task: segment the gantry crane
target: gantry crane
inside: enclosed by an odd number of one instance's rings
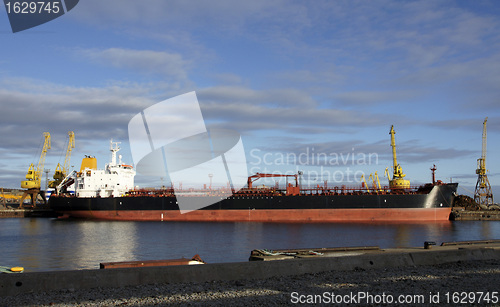
[[[483,123],[482,146],[482,153],[481,158],[477,159],[477,165],[476,174],[478,175],[478,179],[476,184],[474,196],[474,201],[481,207],[488,207],[493,204],[493,196],[491,188],[486,172],[486,162],[487,140],[487,132],[486,125],[488,117],[486,117]]]
[[[372,190],[370,190],[369,186],[363,173],[361,176],[361,181],[362,185],[366,188],[367,192],[370,193],[371,193],[373,189],[374,192],[382,192],[382,190],[378,175],[378,174],[376,171],[374,174],[370,174],[368,178],[368,180],[371,184]],[[387,168],[386,171],[387,173]]]
[[[74,132],[69,130],[68,135],[69,137],[64,164],[61,168],[60,162],[57,164],[54,175],[53,176],[54,180],[49,182],[49,187],[52,188],[56,188],[62,181],[67,175],[69,170],[71,156],[72,150],[75,146],[75,139]]]
[[[27,180],[21,181],[21,188],[27,189],[23,194],[20,201],[20,206],[22,209],[24,199],[30,194],[32,206],[36,206],[36,199],[39,194],[42,198],[45,205],[46,199],[44,193],[40,190],[41,185],[42,173],[43,172],[46,154],[51,147],[50,132],[43,132],[44,140],[44,144],[41,153],[39,161],[36,168],[32,162],[29,168],[28,173],[25,175]]]
[[[405,189],[410,188],[410,181],[403,178],[407,175],[405,175],[402,170],[401,166],[397,163],[396,152],[395,136],[395,132],[393,126],[392,124],[390,132],[391,138],[391,144],[393,155],[393,174],[392,181],[389,176],[389,187],[392,189]]]

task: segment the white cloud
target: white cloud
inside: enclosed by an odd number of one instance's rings
[[[326,132],[339,127],[344,127],[344,131],[382,124],[388,120],[388,115],[379,114],[375,117],[373,113],[356,110],[352,111],[334,107],[325,108],[307,92],[294,89],[255,90],[243,87],[227,87],[207,88],[199,91],[199,100],[205,119],[221,125],[225,125],[246,133],[265,130],[272,130],[275,135],[285,135],[294,134],[298,136],[310,133],[312,130]]]
[[[160,25],[173,26],[191,30],[207,27],[214,27],[227,33],[241,29],[250,19],[257,20],[272,18],[277,21],[282,22],[290,16],[299,17],[304,6],[291,3],[283,0],[273,1],[258,0],[254,1],[243,1],[237,2],[229,0],[222,0],[206,1],[202,0],[184,1],[154,1],[144,2],[132,0],[110,0],[106,1],[88,0],[78,4],[78,11],[74,13],[73,18],[89,23],[108,26],[116,25],[122,28],[128,25],[139,26]],[[274,14],[278,12],[295,12],[286,15],[282,14]]]
[[[314,100],[307,92],[291,88],[274,88],[262,90],[256,90],[249,87],[241,86],[216,86],[213,87],[202,89],[198,91],[201,98],[210,103],[237,104],[248,105],[246,104],[255,105],[280,106],[289,108],[306,107],[315,107],[317,104]]]
[[[170,53],[164,51],[142,50],[137,50],[118,48],[109,48],[103,50],[91,49],[79,50],[78,54],[97,62],[106,65],[121,69],[127,69],[146,74],[157,74],[171,78],[177,81],[184,81],[188,80],[187,71],[189,65],[188,61],[184,60],[182,54]]]
[[[46,42],[78,56],[78,60],[44,48],[40,55],[57,57],[52,67],[39,58],[7,56],[1,62],[0,101],[7,106],[0,115],[3,140],[0,149],[9,147],[18,153],[37,140],[43,131],[49,130],[64,139],[68,130],[76,130],[80,140],[101,140],[119,136],[126,138],[125,128],[132,115],[157,102],[196,89],[205,116],[214,124],[228,125],[241,131],[292,141],[306,137],[329,139],[334,131],[343,136],[358,130],[357,138],[370,138],[371,129],[397,121],[414,130],[465,129],[487,112],[493,127],[498,113],[500,46],[499,22],[496,13],[482,12],[455,2],[339,1],[233,1],[225,0],[203,1],[147,1],[125,0],[107,1],[85,0],[60,21],[78,20],[78,30],[87,30],[96,37],[75,32],[71,40],[58,41],[52,36]],[[446,151],[432,145],[416,151],[415,161],[423,161],[434,155],[445,156]],[[460,156],[467,153],[459,148],[450,155]],[[74,70],[75,79],[60,81]],[[12,45],[19,42],[5,42],[5,51]],[[97,66],[81,70],[90,62]],[[493,4],[479,4],[480,9]],[[16,36],[27,41],[27,36]]]
[[[414,99],[419,95],[415,91],[409,90],[396,90],[394,91],[363,91],[341,92],[334,95],[334,99],[339,102],[335,105],[348,105],[361,106],[365,107],[370,105],[377,106],[381,104],[385,104],[386,105],[396,103],[402,101],[406,101],[410,99]]]
[[[41,132],[49,130],[53,133],[64,134],[72,130],[84,133],[89,137],[100,134],[104,131],[115,131],[116,127],[121,125],[125,127],[130,117],[152,103],[151,99],[148,95],[150,88],[137,85],[112,85],[102,88],[80,87],[73,87],[55,84],[32,79],[11,78],[0,80],[0,100],[4,103],[3,110],[0,114],[0,120],[3,124],[1,128],[4,136],[2,147],[11,144],[18,144],[21,137],[24,141],[36,140]]]

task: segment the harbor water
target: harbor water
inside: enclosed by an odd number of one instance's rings
[[[128,222],[41,218],[0,218],[0,266],[23,266],[26,271],[40,271],[98,269],[101,262],[190,258],[196,254],[209,263],[236,262],[247,261],[252,249],[284,249],[355,246],[378,246],[382,248],[413,247],[421,247],[425,241],[433,241],[439,244],[443,242],[477,240],[500,239],[500,221],[451,221],[435,223],[340,223],[317,224],[237,222],[233,223],[183,222]]]

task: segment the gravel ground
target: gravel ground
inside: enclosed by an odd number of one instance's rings
[[[460,262],[441,265],[346,271],[334,271],[315,274],[307,274],[289,277],[277,277],[261,280],[220,281],[214,282],[175,284],[158,284],[108,289],[97,288],[88,290],[65,290],[0,298],[0,306],[160,306],[164,305],[213,306],[248,306],[303,305],[317,305],[322,304],[335,305],[368,306],[379,305],[432,306],[449,304],[455,306],[500,306],[500,259],[480,262]]]

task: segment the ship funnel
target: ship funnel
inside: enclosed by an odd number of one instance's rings
[[[89,169],[96,170],[97,168],[97,162],[95,157],[88,156],[84,156],[86,157],[82,159],[82,163],[81,165],[80,172],[84,171],[85,169]]]

